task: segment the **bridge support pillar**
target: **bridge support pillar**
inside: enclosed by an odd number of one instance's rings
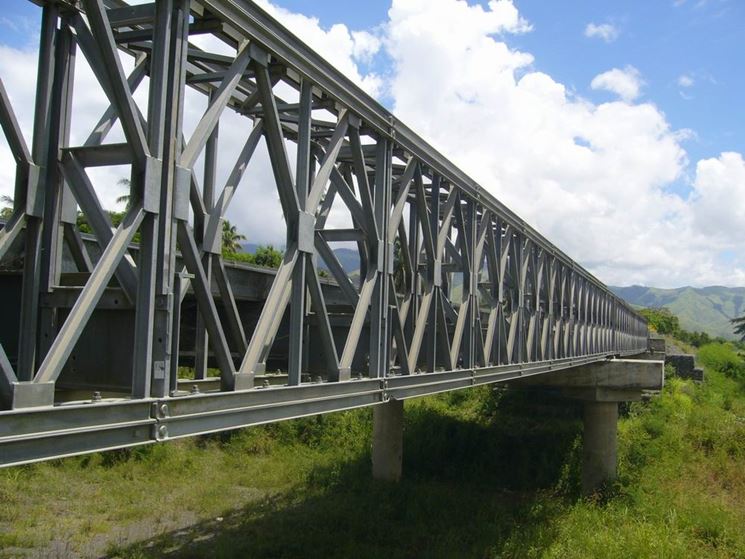
[[[585,401],[584,405],[583,424],[582,490],[584,494],[591,494],[595,489],[616,478],[617,454],[617,437],[618,403],[603,401]]]
[[[563,396],[582,401],[584,408],[584,418],[582,492],[588,495],[616,477],[618,402],[641,400],[643,391],[660,391],[664,383],[664,360],[624,359],[613,359],[600,362],[510,381],[509,385],[514,387],[552,390]]]
[[[373,478],[388,481],[400,481],[402,472],[403,436],[403,400],[391,400],[373,408],[372,468]]]

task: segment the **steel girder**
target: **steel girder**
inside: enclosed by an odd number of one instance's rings
[[[0,123],[17,166],[13,216],[0,232],[0,258],[22,251],[24,259],[18,348],[0,350],[0,466],[357,407],[545,372],[647,350],[647,324],[636,312],[254,4],[246,0],[165,0],[133,7],[120,0],[38,1],[43,10],[33,136],[29,150],[0,78]],[[222,222],[260,140],[266,145],[287,231],[286,251],[257,320],[247,325],[221,255]],[[130,393],[91,402],[68,401],[58,383],[81,336],[110,289],[118,289],[134,313]],[[82,53],[111,105],[82,145],[70,145],[75,61]],[[114,229],[87,171],[88,167],[130,164],[130,206],[121,224]],[[224,185],[217,185],[219,121],[226,109],[243,115],[247,138]],[[196,379],[204,379],[210,362],[219,369],[220,389],[203,395],[180,392],[176,374],[186,349],[193,350]],[[289,327],[285,387],[254,388],[255,377],[264,373],[285,316]],[[187,86],[207,96],[208,104],[189,139],[182,130]],[[65,246],[74,260],[79,280],[71,306],[61,304],[63,251]],[[350,242],[360,253],[359,280],[350,279],[330,246]],[[183,348],[181,307],[188,294],[197,304],[194,348]],[[75,225],[78,209],[86,215],[101,252],[92,258]],[[232,56],[199,48],[189,39],[207,33],[232,49]],[[336,299],[330,307],[327,282],[318,279],[321,258],[335,280]],[[332,207],[345,210],[351,228],[326,227]],[[145,82],[148,89],[147,114],[143,114],[132,95]],[[105,143],[114,124],[120,124],[125,142]],[[312,383],[307,379],[314,356],[323,363]],[[133,56],[134,70],[125,76],[121,57]],[[296,101],[284,101],[276,91],[293,91]],[[288,142],[294,143],[295,165],[290,165]],[[204,170],[200,181],[194,166],[201,157]],[[85,387],[97,391],[95,379]],[[139,232],[139,247],[130,243]]]

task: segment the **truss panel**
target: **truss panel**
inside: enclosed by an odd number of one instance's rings
[[[0,299],[20,301],[0,335],[0,449],[0,466],[139,444],[363,406],[537,374],[647,350],[647,322],[597,280],[249,0],[165,0],[131,7],[122,0],[40,1],[42,20],[33,134],[27,144],[0,75],[0,124],[17,167],[13,215],[0,231],[0,256],[7,270]],[[234,198],[249,194],[242,185],[260,151],[267,158],[286,231],[285,254],[277,271],[225,262],[221,250],[223,222]],[[71,142],[76,61],[86,60],[110,105],[81,146]],[[128,209],[119,226],[113,227],[90,168],[130,165]],[[227,114],[239,115],[244,145],[232,161],[219,147],[221,124]],[[351,278],[333,250],[340,243],[359,252],[360,271]],[[185,132],[184,119],[193,90],[202,95],[205,105],[190,135]],[[85,216],[93,235],[81,234],[76,225],[78,211]],[[193,368],[194,382],[177,378],[181,367]],[[224,183],[218,181],[218,167],[232,169]],[[146,111],[134,98],[146,92]],[[331,278],[319,277],[322,263]]]

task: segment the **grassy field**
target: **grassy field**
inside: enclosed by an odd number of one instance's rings
[[[397,485],[371,481],[369,461],[371,410],[358,410],[133,450],[99,454],[0,471],[0,557],[67,557],[72,555],[126,557],[432,557],[745,557],[745,381],[737,379],[742,363],[726,346],[706,353],[707,381],[702,386],[671,377],[661,397],[626,407],[619,428],[619,480],[589,500],[578,497],[581,425],[578,407],[549,397],[479,388],[407,402],[404,453],[405,479]]]

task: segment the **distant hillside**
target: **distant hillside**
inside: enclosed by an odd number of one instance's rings
[[[666,307],[679,318],[681,327],[686,330],[705,332],[713,337],[720,336],[730,339],[735,339],[730,320],[745,314],[745,287],[731,288],[719,286],[712,286],[701,288],[685,287],[674,289],[665,289],[635,285],[626,287],[609,286],[612,291],[632,305],[639,307]],[[336,248],[334,252],[345,271],[356,283],[359,273],[359,254],[356,249],[344,248]],[[453,278],[452,295],[456,302],[460,299],[461,286],[460,277],[457,273]],[[258,245],[251,243],[243,243],[244,252],[254,253]],[[323,259],[319,258],[318,263],[320,269],[328,270]]]
[[[359,270],[360,266],[359,252],[357,249],[343,248],[338,248],[333,250],[333,251],[342,267],[347,274],[351,276],[354,272]],[[324,269],[328,269],[323,259],[319,257],[318,262],[319,268]]]
[[[731,339],[735,338],[730,320],[735,317],[745,314],[745,287],[732,288],[717,286],[712,286],[701,288],[684,287],[675,289],[664,289],[634,285],[627,287],[609,287],[618,295],[632,305],[644,307],[666,307],[678,317],[682,328],[691,331],[703,331],[712,336],[720,336]]]
[[[359,257],[359,253],[357,249],[343,248],[338,248],[333,250],[343,269],[351,276],[355,274],[359,269],[360,265]],[[260,245],[255,243],[242,242],[243,252],[254,254]],[[322,258],[318,258],[318,268],[328,271],[328,268]],[[284,251],[284,247],[280,246],[274,246],[277,250]]]

